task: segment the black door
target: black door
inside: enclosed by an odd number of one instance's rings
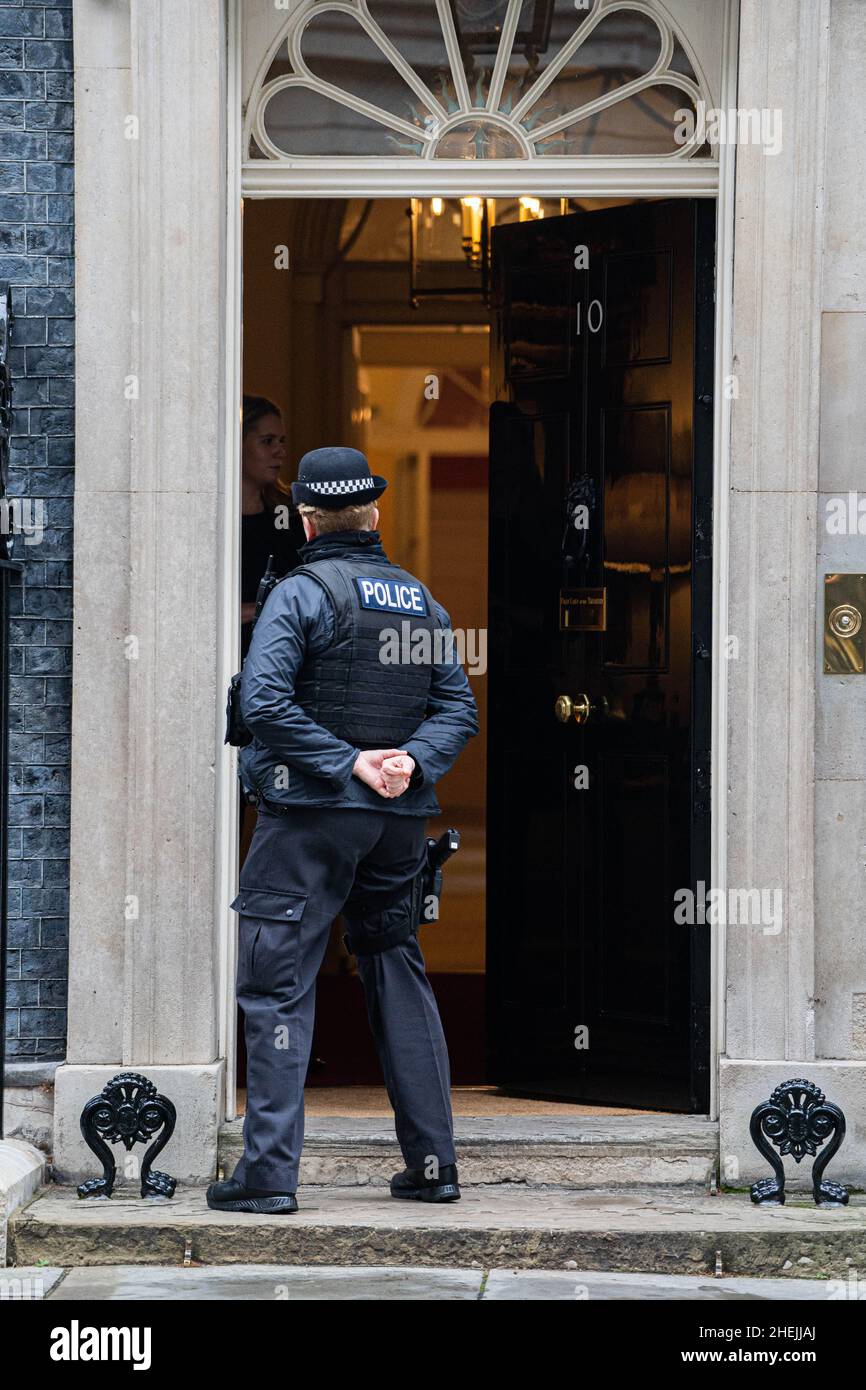
[[[709,1100],[709,928],[675,922],[676,892],[709,880],[709,795],[713,277],[715,204],[677,199],[500,227],[493,232],[488,889],[489,1079],[520,1092],[647,1107],[705,1111]]]

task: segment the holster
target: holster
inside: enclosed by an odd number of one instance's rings
[[[396,903],[368,916],[355,919],[354,945],[351,928],[342,938],[347,950],[356,956],[378,954],[416,935],[420,926],[438,920],[443,866],[460,845],[460,833],[450,828],[437,840],[427,838],[424,859],[408,893]]]
[[[242,671],[232,675],[227,694],[225,743],[235,747],[246,747],[252,740],[252,734],[244,722],[241,711],[241,693]],[[258,587],[255,610],[251,630],[255,627],[265,602],[279,580],[273,568],[274,555],[269,555],[265,572],[261,579]]]
[[[421,879],[420,873],[413,881],[409,892],[392,905],[354,918],[346,918],[348,929],[343,938],[347,951],[356,956],[370,956],[382,953],[412,938],[418,931],[418,908]]]
[[[252,740],[252,735],[243,720],[240,703],[241,689],[241,673],[237,672],[231,679],[227,694],[226,715],[226,729],[224,742],[235,747],[246,747]]]

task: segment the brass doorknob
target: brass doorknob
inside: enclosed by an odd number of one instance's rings
[[[568,723],[572,717],[579,724],[585,724],[589,718],[591,710],[591,702],[589,696],[585,694],[579,694],[574,698],[564,694],[558,697],[555,704],[555,716],[561,723]]]
[[[590,716],[591,710],[591,704],[589,696],[583,693],[576,696],[574,702],[573,716],[576,722],[581,725],[587,722]]]

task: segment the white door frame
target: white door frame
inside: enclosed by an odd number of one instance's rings
[[[226,686],[239,661],[240,412],[242,348],[242,206],[245,197],[266,198],[457,196],[470,193],[484,196],[591,197],[708,197],[717,198],[716,300],[714,410],[713,645],[711,848],[712,886],[726,889],[727,765],[727,688],[724,645],[728,612],[728,510],[731,406],[725,384],[732,376],[733,259],[735,153],[732,145],[721,146],[719,159],[623,158],[546,159],[534,161],[337,160],[243,160],[241,0],[227,0],[227,180],[225,315],[225,517],[221,675]],[[227,908],[237,889],[238,805],[235,752],[218,767],[216,846],[223,908],[220,936],[220,1052],[226,1059],[226,1116],[235,1116],[236,1027],[234,914]],[[711,1046],[711,1117],[718,1116],[718,1059],[724,1052],[725,927],[712,927]],[[726,110],[736,105],[738,5],[729,6],[723,56],[720,106]]]

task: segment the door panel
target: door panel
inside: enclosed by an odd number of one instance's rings
[[[618,208],[493,230],[494,329],[492,339],[490,616],[489,881],[488,885],[489,1065],[492,1080],[524,1092],[698,1111],[707,1107],[708,929],[674,924],[674,893],[708,874],[710,553],[713,205],[679,201]],[[579,723],[559,698],[567,695],[588,719]]]

